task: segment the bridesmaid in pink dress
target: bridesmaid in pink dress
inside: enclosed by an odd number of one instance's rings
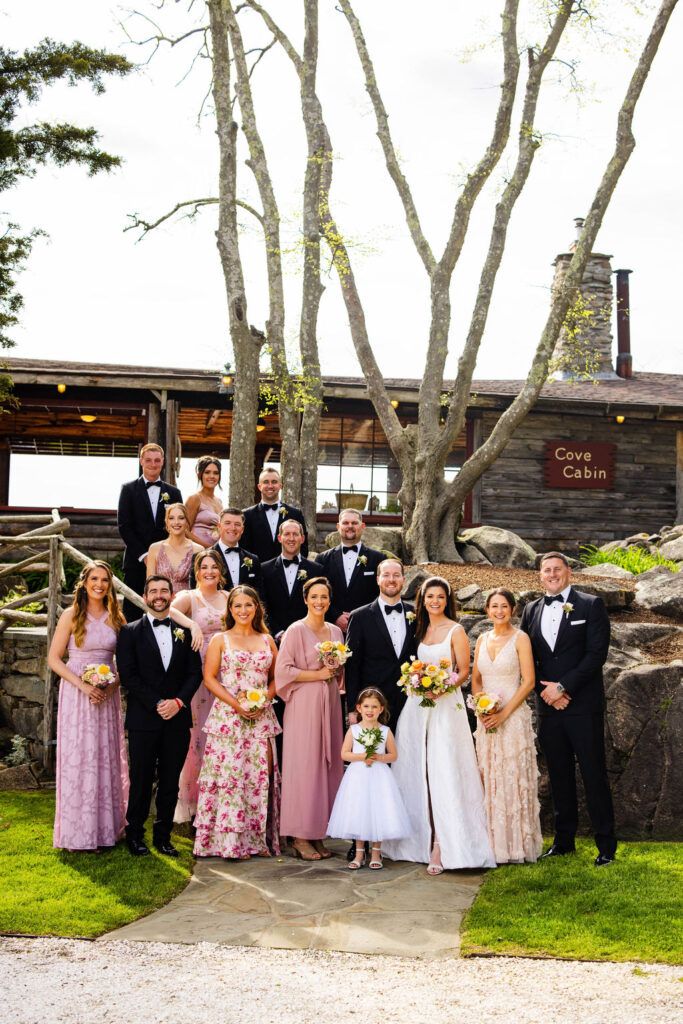
[[[334,800],[344,772],[341,751],[343,738],[340,694],[343,690],[343,669],[330,679],[330,668],[321,667],[315,644],[324,641],[344,642],[340,628],[326,622],[324,617],[330,605],[331,589],[328,579],[317,577],[306,582],[302,591],[308,612],[305,618],[294,623],[287,629],[281,642],[275,673],[276,692],[286,703],[283,727],[283,752],[281,834],[294,837],[294,848],[298,857],[305,860],[317,860],[331,856],[323,843]]]
[[[217,529],[222,503],[215,495],[215,488],[220,486],[221,474],[221,465],[219,460],[212,456],[206,454],[198,460],[195,469],[200,490],[188,498],[186,504],[191,531],[189,537],[206,548],[212,547],[218,538]]]
[[[155,542],[150,546],[146,562],[146,577],[158,574],[166,576],[171,580],[173,596],[188,589],[193,557],[205,548],[189,539],[190,527],[187,509],[183,503],[173,503],[166,508],[165,525],[169,535],[166,540]]]
[[[114,653],[119,629],[125,624],[114,592],[112,572],[107,563],[97,560],[84,567],[77,582],[72,606],[63,612],[58,622],[48,656],[48,666],[61,677],[57,725],[56,809],[53,846],[73,851],[93,851],[114,846],[123,835],[129,784],[118,677],[104,689],[95,688],[80,677],[87,664],[105,664],[114,671]],[[68,663],[63,657],[68,648]]]
[[[223,629],[223,621],[227,606],[227,594],[223,589],[225,578],[222,559],[215,551],[209,550],[196,554],[194,562],[194,569],[197,586],[195,590],[181,592],[173,601],[172,608],[190,617],[202,629],[203,645],[200,652],[203,665],[209,644],[212,638]],[[176,822],[191,821],[196,813],[198,790],[198,779],[206,743],[205,724],[215,698],[202,683],[192,699],[192,722],[189,751],[180,777],[179,796],[174,818]]]

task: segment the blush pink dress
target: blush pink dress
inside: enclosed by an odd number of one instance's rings
[[[171,580],[173,597],[181,592],[188,589],[193,557],[193,551],[191,548],[174,569],[166,553],[165,546],[163,543],[157,556],[155,574],[165,575]]]
[[[287,629],[282,640],[275,669],[276,692],[285,702],[283,730],[281,834],[304,839],[323,839],[327,834],[327,827],[343,772],[341,753],[343,738],[340,693],[343,687],[343,674],[329,681],[295,682],[301,670],[317,670],[321,667],[315,645],[318,641],[314,634],[301,619]],[[330,625],[331,640],[343,643],[343,634],[337,626]]]
[[[217,534],[215,532],[219,519],[219,515],[215,511],[205,504],[200,500],[200,505],[192,529],[192,531],[207,548],[213,545],[217,539]]]
[[[199,778],[199,793],[195,820],[196,836],[194,850],[195,856],[233,858],[280,852],[279,835],[280,779],[274,738],[281,730],[271,706],[267,706],[257,719],[246,720],[224,701],[216,698],[204,728],[207,735],[206,748]],[[237,697],[239,691],[250,687],[267,688],[272,654],[267,638],[263,636],[264,648],[256,652],[231,649],[229,637],[225,635],[225,648],[221,656],[220,681],[231,696]],[[272,778],[268,768],[268,746],[272,754]]]
[[[119,690],[103,704],[93,705],[86,694],[66,679],[60,683],[57,726],[56,805],[53,847],[86,850],[114,846],[123,835],[129,783]],[[73,633],[68,641],[68,666],[79,677],[86,664],[104,663],[113,668],[117,634],[103,619],[87,616],[85,638],[81,647],[76,646]]]
[[[485,804],[491,841],[497,864],[520,861],[535,862],[540,855],[542,848],[538,791],[538,771],[531,709],[525,701],[495,732],[488,732],[479,720],[475,736],[478,761],[485,792]],[[521,676],[519,660],[515,644],[516,631],[492,661],[489,655],[487,640],[489,634],[485,634],[479,647],[478,664],[484,691],[500,694],[503,708],[519,689]]]
[[[179,779],[179,795],[174,818],[175,822],[190,821],[196,812],[198,793],[198,779],[204,754],[206,739],[204,727],[215,698],[202,682],[192,699],[191,706],[192,721],[189,751]],[[204,640],[200,655],[203,666],[210,639],[221,631],[223,615],[206,602],[199,591],[190,591],[191,606],[190,611],[190,618],[198,624],[203,634]]]

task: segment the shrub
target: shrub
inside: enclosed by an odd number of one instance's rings
[[[625,549],[616,546],[605,550],[600,550],[593,545],[581,546],[582,559],[588,565],[595,565],[607,563],[615,564],[637,575],[657,565],[663,565],[675,572],[679,571],[679,565],[674,561],[666,559],[658,553],[651,553],[640,547],[635,546]]]

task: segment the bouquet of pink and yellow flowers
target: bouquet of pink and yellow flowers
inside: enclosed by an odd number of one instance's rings
[[[81,677],[83,681],[97,688],[103,689],[115,681],[115,675],[109,665],[103,663],[101,664],[86,664],[82,670]]]
[[[324,641],[315,645],[315,648],[318,653],[318,658],[321,664],[330,669],[331,673],[335,673],[338,669],[344,665],[352,653],[346,644],[341,642],[329,641]]]
[[[457,672],[452,671],[450,659],[445,658],[441,659],[438,665],[431,663],[425,663],[411,656],[410,661],[401,665],[401,676],[397,684],[399,688],[405,692],[407,696],[416,696],[421,698],[419,706],[424,708],[435,707],[434,697],[453,692],[458,688],[458,679]]]
[[[252,687],[240,691],[237,698],[240,705],[247,711],[253,711],[260,710],[273,703],[268,697],[267,689],[263,689],[258,687]]]
[[[489,693],[481,692],[476,694],[471,694],[467,699],[467,705],[475,714],[479,718],[483,718],[496,712],[501,707],[502,699],[500,695],[496,693]],[[487,730],[492,733],[498,731],[494,728]]]

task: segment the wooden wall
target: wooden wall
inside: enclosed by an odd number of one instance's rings
[[[612,418],[531,412],[520,426],[499,459],[483,476],[481,491],[481,523],[509,529],[520,535],[537,550],[552,548],[575,550],[582,544],[600,545],[641,531],[654,532],[664,525],[673,525],[676,512],[676,422],[629,419],[619,426]],[[615,487],[612,491],[566,488],[547,488],[543,486],[543,452],[545,440],[567,440],[589,442],[610,442],[616,444]],[[483,412],[483,437],[488,437],[497,419],[496,413]]]

